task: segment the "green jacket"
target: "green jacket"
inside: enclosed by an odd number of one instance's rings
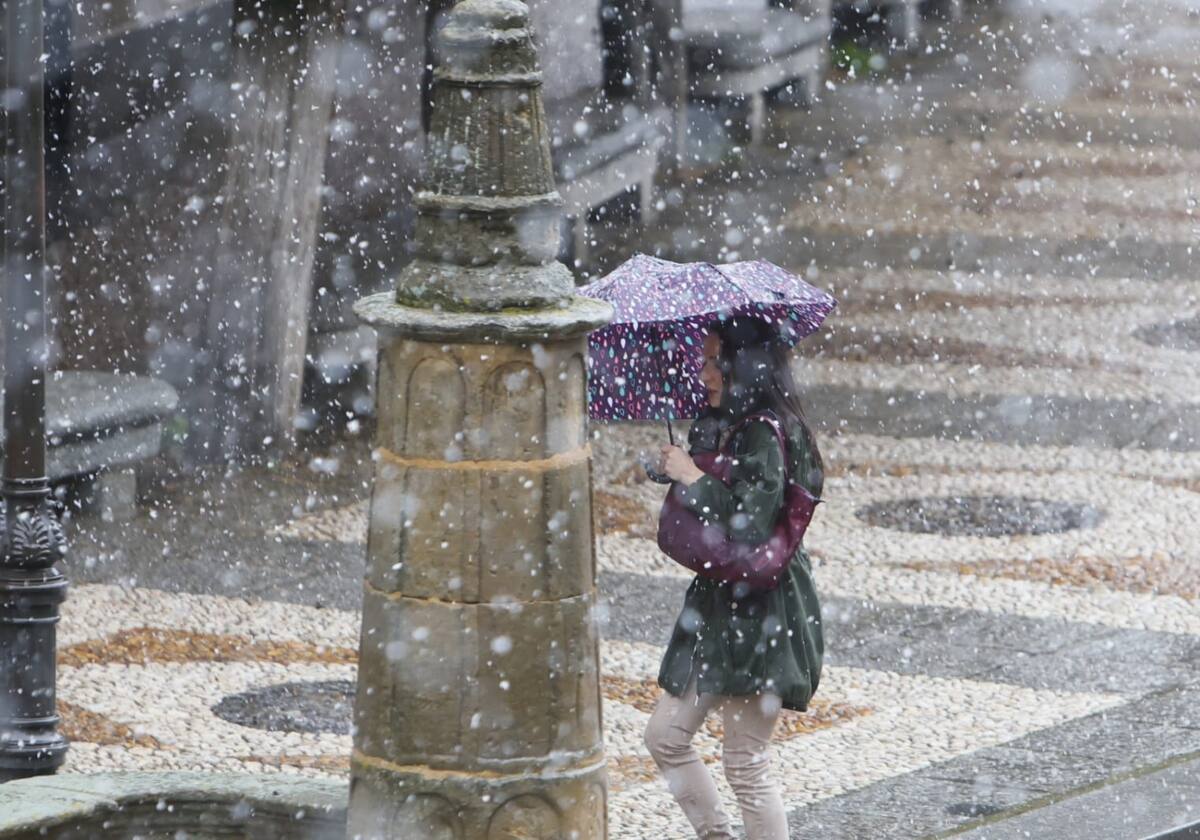
[[[658,684],[674,696],[681,696],[694,669],[699,693],[745,695],[769,691],[780,695],[785,708],[804,711],[819,683],[824,647],[820,610],[807,553],[802,545],[790,561],[787,572],[775,590],[745,590],[742,584],[726,584],[697,575],[691,583],[660,668]],[[735,539],[762,543],[773,529],[784,502],[784,455],[774,432],[767,423],[753,421],[734,431],[727,449],[735,457],[731,487],[707,475],[685,488],[684,503],[701,517],[724,526]],[[802,428],[788,429],[790,475],[817,494],[822,480]]]

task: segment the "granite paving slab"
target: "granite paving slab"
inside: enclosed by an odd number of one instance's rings
[[[1048,837],[1064,840],[1082,840],[1100,837],[1119,837],[1140,840],[1186,840],[1200,836],[1200,790],[1196,781],[1200,768],[1200,761],[1193,760],[1087,791],[1010,818],[987,823],[973,829],[948,835],[965,840],[1013,840],[1017,838]]]

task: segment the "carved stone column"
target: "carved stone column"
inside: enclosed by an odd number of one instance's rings
[[[380,334],[377,458],[371,512],[350,798],[349,837],[445,840],[599,840],[606,836],[606,786],[601,731],[590,466],[586,427],[586,334],[612,317],[608,305],[575,296],[570,272],[555,261],[559,200],[554,188],[537,65],[524,4],[513,0],[463,0],[438,36],[426,189],[418,194],[417,259],[397,278],[396,291],[361,300],[355,311]]]

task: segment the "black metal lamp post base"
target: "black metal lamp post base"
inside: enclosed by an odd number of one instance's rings
[[[35,741],[4,743],[0,744],[0,783],[36,776],[53,774],[63,765],[69,746],[67,740],[53,730],[58,723],[57,716],[51,721],[45,722],[44,726],[48,728],[46,736]]]
[[[66,549],[62,526],[50,508],[48,480],[5,481],[0,488],[0,602],[0,781],[52,772],[63,764],[68,743],[56,730],[59,720],[55,704],[56,652],[56,625],[59,619],[59,606],[66,597],[67,581],[55,565]],[[9,510],[15,518],[9,523]]]

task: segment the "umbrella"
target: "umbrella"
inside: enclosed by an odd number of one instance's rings
[[[832,296],[768,261],[757,260],[718,265],[702,262],[681,264],[638,253],[606,276],[579,289],[582,295],[610,302],[615,310],[614,321],[589,336],[589,415],[596,420],[667,420],[694,418],[707,406],[706,394],[699,380],[704,327],[715,319],[752,316],[777,325],[779,340],[789,346],[817,330],[836,303]]]

